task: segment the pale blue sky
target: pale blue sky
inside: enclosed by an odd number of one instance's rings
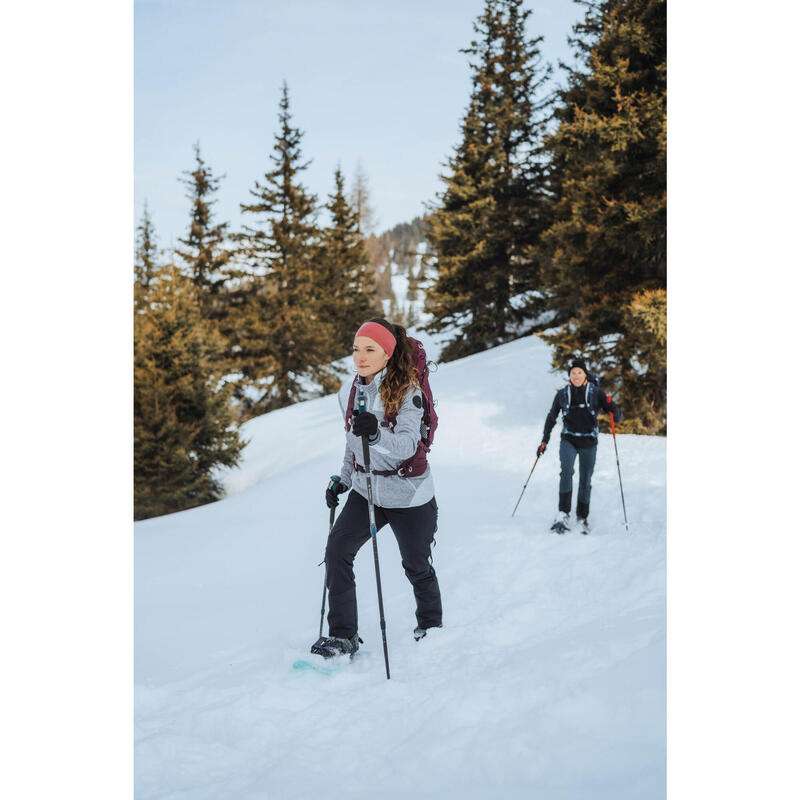
[[[204,160],[218,173],[227,173],[218,194],[217,218],[240,228],[239,203],[249,201],[248,191],[269,167],[281,82],[288,81],[295,124],[306,132],[302,150],[311,163],[303,182],[323,200],[332,189],[334,168],[340,162],[348,184],[360,159],[367,174],[380,230],[414,218],[441,188],[440,167],[458,139],[458,125],[468,99],[471,80],[466,55],[457,51],[472,39],[472,22],[483,9],[483,0],[226,0],[135,0],[135,213],[138,222],[146,198],[162,247],[172,245],[188,224],[188,203],[177,175],[193,165],[192,144],[199,139]],[[543,55],[556,66],[558,58],[574,63],[566,38],[583,9],[570,0],[530,0],[529,35],[544,35]]]

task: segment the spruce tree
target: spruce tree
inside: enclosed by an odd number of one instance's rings
[[[159,269],[157,261],[158,255],[155,230],[145,201],[142,219],[137,229],[137,234],[134,264],[134,298],[136,311],[144,308],[145,298],[153,281]]]
[[[204,162],[201,156],[199,143],[194,144],[195,168],[190,171],[184,171],[181,181],[188,189],[186,197],[191,201],[190,222],[186,236],[178,240],[183,247],[176,249],[176,254],[182,261],[197,290],[203,317],[220,319],[226,315],[226,300],[224,296],[224,287],[227,276],[226,268],[234,252],[225,245],[228,223],[213,224],[213,214],[214,196],[218,190],[222,176],[215,176],[212,171]]]
[[[359,218],[355,210],[347,201],[344,189],[344,178],[338,166],[334,175],[334,192],[329,197],[326,206],[331,218],[330,225],[322,231],[321,245],[315,274],[320,313],[331,328],[329,360],[337,359],[348,354],[351,348],[353,333],[361,323],[378,312],[373,274],[369,268],[369,259],[359,227]]]
[[[146,299],[147,311],[134,316],[134,518],[142,519],[204,504],[220,498],[223,489],[214,476],[215,467],[237,465],[244,444],[233,427],[233,412],[230,405],[231,387],[220,387],[218,364],[223,343],[218,334],[200,314],[196,287],[173,264],[162,269],[150,286]]]
[[[514,295],[539,286],[541,278],[537,252],[532,249],[547,221],[548,198],[541,152],[549,101],[544,92],[551,69],[543,63],[539,47],[543,37],[528,39],[525,28],[530,11],[522,9],[522,0],[486,0],[485,9],[473,27],[479,38],[463,51],[474,58],[470,63],[473,85],[470,100],[461,125],[461,141],[447,163],[448,173],[442,176],[446,187],[428,221],[427,237],[437,261],[438,276],[427,297],[426,310],[434,316],[427,329],[436,333],[457,325],[457,331],[441,354],[444,360],[476,352],[506,341],[516,333],[514,326],[527,311],[514,309],[510,301]]]
[[[279,127],[271,156],[273,167],[250,191],[254,202],[241,205],[242,212],[254,216],[256,221],[238,236],[242,254],[252,274],[245,282],[246,298],[237,321],[235,345],[244,378],[256,392],[255,397],[246,400],[250,416],[285,406],[306,398],[308,379],[324,383],[332,380],[328,364],[330,328],[321,315],[316,294],[317,284],[314,273],[319,234],[316,222],[316,197],[303,186],[300,179],[309,162],[303,163],[301,147],[303,132],[292,124],[288,87],[284,82],[279,107]]]
[[[384,306],[388,306],[390,302],[394,300],[394,294],[391,280],[390,249],[387,244],[385,233],[379,236],[372,233],[365,239],[365,246],[369,258],[370,268],[374,276],[377,302],[382,308],[381,315],[388,316]]]
[[[601,373],[610,389],[617,394],[626,415],[625,430],[658,433],[666,431],[666,340],[665,335],[666,293],[666,2],[662,0],[606,0],[586,3],[586,15],[572,42],[586,65],[571,72],[556,113],[559,125],[546,144],[552,156],[552,185],[555,196],[554,221],[542,237],[547,255],[552,257],[555,306],[569,321],[548,339],[555,345],[554,366],[561,369],[571,356],[582,355]]]
[[[376,227],[374,211],[370,194],[367,175],[360,160],[357,165],[350,194],[349,201],[356,215],[358,232],[366,237],[373,233]]]

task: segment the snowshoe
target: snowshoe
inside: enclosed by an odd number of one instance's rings
[[[324,658],[331,658],[342,655],[350,655],[351,657],[359,650],[359,644],[363,642],[356,633],[351,639],[336,637],[320,637],[312,646],[310,652],[314,654],[320,655]]]
[[[588,519],[585,517],[581,518],[578,518],[578,529],[582,535],[588,535],[590,530]]]
[[[559,534],[563,534],[570,530],[570,516],[568,512],[561,512],[551,527],[551,530]]]
[[[427,635],[427,628],[423,628],[418,626],[414,629],[413,634],[415,641],[419,641]],[[442,627],[440,624],[434,627]]]

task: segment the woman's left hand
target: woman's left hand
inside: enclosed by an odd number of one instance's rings
[[[369,412],[361,412],[353,417],[352,431],[357,437],[367,436],[371,437],[378,431],[378,421],[376,416]]]

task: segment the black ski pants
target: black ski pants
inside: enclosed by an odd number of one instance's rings
[[[437,578],[431,562],[431,545],[437,526],[438,508],[434,497],[427,504],[408,508],[383,508],[375,505],[375,520],[378,531],[389,523],[398,543],[406,576],[412,584],[417,605],[416,618],[419,626],[425,628],[440,626],[442,622],[441,597]],[[352,490],[329,535],[325,555],[329,601],[328,623],[330,636],[350,638],[358,632],[356,588],[353,564],[357,552],[370,538],[368,507],[366,499]]]

